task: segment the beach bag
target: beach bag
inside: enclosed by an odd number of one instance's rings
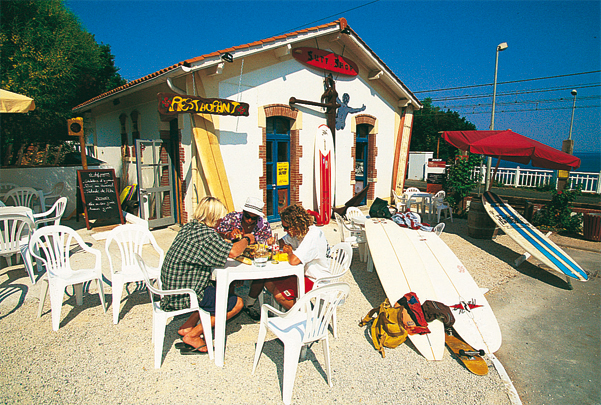
[[[362,327],[372,320],[371,331],[372,339],[375,349],[379,351],[383,358],[385,357],[384,347],[391,348],[395,348],[404,342],[407,337],[407,331],[402,327],[401,312],[403,307],[391,307],[388,297],[380,306],[372,309],[363,319],[358,325]],[[373,319],[373,317],[377,312],[377,318]]]
[[[436,319],[438,319],[443,322],[445,330],[451,327],[454,323],[455,319],[450,308],[444,304],[436,301],[426,300],[422,305],[422,310],[425,318],[427,322],[431,322]]]
[[[388,207],[388,203],[384,200],[378,197],[376,197],[369,210],[369,214],[371,218],[386,218],[388,219],[392,217],[392,215]]]

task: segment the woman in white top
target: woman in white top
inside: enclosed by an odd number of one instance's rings
[[[287,233],[279,242],[282,251],[288,255],[288,262],[292,265],[304,265],[305,281],[305,292],[312,290],[315,279],[330,275],[327,256],[328,243],[322,230],[313,225],[314,220],[303,207],[296,205],[290,205],[280,212],[282,226]],[[284,308],[289,309],[294,305],[295,300],[298,296],[296,276],[265,280],[265,286],[273,295],[277,302],[281,304]]]

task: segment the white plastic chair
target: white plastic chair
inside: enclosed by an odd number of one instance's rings
[[[152,304],[153,312],[152,340],[154,344],[154,352],[155,368],[160,368],[162,361],[162,354],[166,324],[169,319],[179,315],[198,311],[204,332],[204,336],[208,351],[209,357],[212,361],[214,357],[212,338],[211,319],[210,314],[199,307],[197,295],[193,289],[164,290],[154,287],[150,281],[148,272],[143,260],[138,253],[133,253],[136,259],[139,267],[144,277],[144,281],[148,290]],[[155,301],[154,294],[161,296],[170,295],[178,295],[189,294],[190,298],[190,308],[173,311],[164,311],[160,309],[160,301]]]
[[[8,182],[1,182],[0,185],[0,194],[4,194],[11,190],[11,189],[19,187],[17,184]]]
[[[131,282],[144,282],[144,277],[133,254],[147,257],[143,254],[144,244],[150,242],[150,244],[158,256],[158,266],[154,267],[146,266],[150,281],[157,278],[159,288],[161,287],[160,280],[160,272],[164,258],[164,253],[163,249],[159,247],[154,237],[148,228],[142,225],[128,224],[118,226],[111,231],[106,240],[105,250],[108,257],[111,272],[112,290],[113,323],[118,324],[119,320],[120,304],[125,284]],[[116,268],[113,264],[112,255],[109,249],[114,241],[119,248],[121,260],[121,268]],[[144,263],[149,262],[148,257]]]
[[[339,281],[345,273],[349,270],[352,259],[352,248],[350,244],[346,242],[341,242],[330,249],[330,255],[328,259],[330,276],[323,277],[315,280],[313,288],[317,288]],[[337,311],[335,308],[332,317],[332,329],[334,338],[338,338],[337,329]]]
[[[17,187],[12,189],[7,192],[3,199],[6,205],[21,206],[30,207],[33,211],[34,207],[34,201],[37,201],[40,205],[40,196],[37,190],[33,188],[29,187]]]
[[[352,245],[357,245],[359,252],[360,260],[364,262],[366,245],[367,241],[362,228],[352,225],[347,225],[342,217],[338,213],[334,213],[335,218],[337,223],[339,232],[340,232],[341,242],[346,242]],[[346,236],[347,231],[349,235]]]
[[[444,229],[446,224],[443,222],[438,224],[431,230],[438,236],[440,236]]]
[[[394,189],[392,189],[392,193],[395,201],[395,207],[397,208],[398,212],[404,212],[406,208],[407,199],[407,195],[404,193],[400,195],[398,195]]]
[[[8,266],[12,266],[12,256],[20,253],[23,255],[22,250],[22,246],[28,246],[31,235],[33,234],[34,226],[33,220],[27,215],[10,213],[11,214],[0,214],[0,256],[5,258]],[[25,266],[33,283],[35,283],[35,279],[31,270],[31,267]],[[24,264],[27,258],[23,256]]]
[[[64,294],[67,286],[73,285],[77,296],[77,304],[81,306],[82,298],[83,283],[93,280],[97,281],[100,299],[103,310],[106,314],[106,309],[102,279],[101,258],[101,251],[88,246],[77,232],[71,228],[61,225],[51,225],[36,230],[31,238],[29,249],[30,254],[42,263],[46,270],[46,276],[42,279],[45,283],[41,290],[40,301],[38,311],[38,318],[42,313],[44,304],[49,288],[50,294],[52,321],[52,327],[54,331],[58,331],[60,324],[60,317]],[[80,250],[94,256],[94,267],[74,270],[72,266],[72,258],[74,254],[80,262]],[[77,252],[71,252],[74,244]]]
[[[347,221],[351,222],[353,217],[354,218],[364,216],[365,216],[361,210],[357,207],[348,207],[345,215],[347,220]]]
[[[432,204],[433,210],[436,210],[437,214],[437,222],[440,222],[440,217],[441,211],[447,210],[448,214],[445,212],[445,221],[450,215],[451,222],[453,222],[452,213],[452,209],[449,204],[444,201],[446,195],[445,191],[441,190],[436,193],[432,199]]]
[[[53,225],[60,225],[60,221],[65,211],[67,204],[67,197],[60,197],[53,205],[50,209],[42,213],[37,214],[33,214],[35,227],[37,229],[41,223],[42,224],[53,222]]]
[[[62,182],[57,182],[49,192],[43,192],[46,204],[49,204],[58,200],[62,195],[62,193],[65,187],[65,183],[61,181]]]
[[[322,341],[326,368],[328,385],[332,388],[328,332],[328,326],[333,313],[336,307],[344,302],[349,292],[349,285],[345,283],[335,283],[314,289],[302,296],[288,312],[282,312],[265,303],[261,306],[261,313],[260,328],[257,341],[252,371],[253,375],[260,357],[268,329],[272,332],[284,343],[283,404],[290,404],[295,377],[301,351],[304,346],[317,341]],[[275,317],[268,317],[269,312],[274,313]]]

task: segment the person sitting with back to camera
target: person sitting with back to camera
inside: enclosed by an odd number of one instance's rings
[[[215,313],[216,290],[214,284],[210,281],[212,270],[216,267],[224,267],[228,257],[234,258],[240,255],[249,244],[254,243],[254,237],[252,233],[233,243],[221,237],[215,229],[219,221],[228,211],[219,199],[212,197],[204,197],[200,202],[194,213],[193,220],[184,225],[168,250],[161,271],[161,282],[164,289],[169,290],[187,288],[193,289],[197,294],[200,307],[211,314],[211,322],[214,327]],[[208,352],[203,336],[203,329],[198,312],[194,312],[178,330],[184,343],[177,343],[176,346],[182,354],[203,354]],[[190,307],[190,295],[166,295],[161,300],[161,309],[165,311],[172,311]],[[227,320],[240,312],[244,302],[230,291],[227,306]]]
[[[315,226],[313,218],[302,206],[292,205],[285,208],[280,214],[282,227],[288,233],[278,241],[282,251],[288,255],[288,262],[292,265],[303,265],[305,277],[305,293],[311,290],[316,279],[330,275],[328,259],[327,260],[328,243],[322,230]],[[264,282],[265,288],[272,293],[276,301],[286,309],[292,308],[298,295],[296,275],[268,280],[255,280]]]

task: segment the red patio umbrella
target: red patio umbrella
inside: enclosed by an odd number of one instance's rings
[[[509,130],[499,130],[479,131],[446,131],[442,133],[442,138],[457,148],[474,153],[498,158],[497,165],[501,159],[523,164],[531,164],[537,167],[556,170],[572,170],[580,167],[580,159],[576,157]]]

